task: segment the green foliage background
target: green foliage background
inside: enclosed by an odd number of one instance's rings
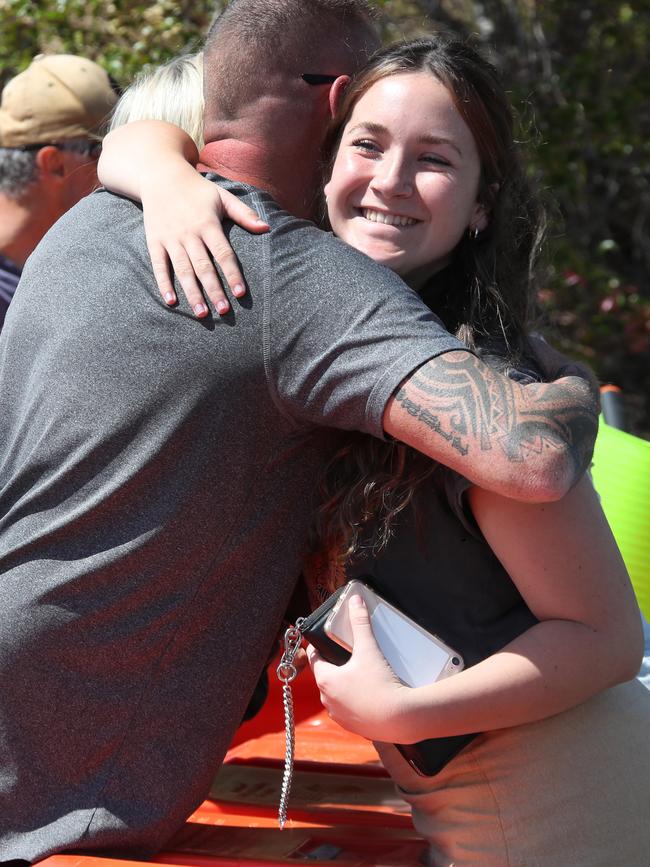
[[[629,418],[636,433],[650,435],[650,290],[650,72],[647,59],[650,49],[650,7],[647,0],[480,0],[376,0],[386,40],[420,34],[443,25],[483,45],[502,72],[521,119],[521,137],[528,147],[532,172],[555,203],[548,253],[550,267],[546,287],[540,294],[540,301],[553,341],[570,354],[588,361],[603,380],[624,388]],[[214,13],[225,4],[203,0],[0,0],[0,84],[27,65],[34,53],[63,51],[87,56],[101,63],[123,86],[145,65],[159,63],[179,52],[197,50]]]

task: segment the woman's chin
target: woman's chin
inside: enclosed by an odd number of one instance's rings
[[[385,266],[401,275],[402,271],[406,268],[405,261],[405,251],[401,249],[368,240],[367,242],[356,240],[350,245],[366,255],[378,264]]]

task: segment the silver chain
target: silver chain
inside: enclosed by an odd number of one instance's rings
[[[293,771],[295,740],[295,725],[291,684],[298,673],[293,663],[296,654],[301,644],[302,636],[300,629],[303,618],[299,618],[294,627],[290,627],[286,630],[284,638],[284,651],[276,671],[278,678],[282,684],[285,725],[285,759],[280,798],[278,817],[280,830],[284,829],[287,819],[287,810],[293,776]]]

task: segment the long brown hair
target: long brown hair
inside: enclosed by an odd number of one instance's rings
[[[467,43],[444,33],[429,38],[398,44],[380,50],[350,84],[330,130],[329,145],[334,154],[345,125],[359,99],[379,80],[398,74],[428,72],[446,86],[475,141],[481,164],[478,198],[489,216],[488,227],[474,239],[467,233],[453,252],[450,265],[430,280],[421,293],[424,301],[463,342],[506,370],[517,365],[526,352],[537,260],[544,227],[543,209],[533,192],[514,138],[514,112],[494,67]],[[354,434],[329,464],[321,483],[322,504],[317,514],[316,531],[318,547],[336,548],[345,559],[363,547],[378,551],[388,542],[396,516],[409,504],[418,485],[435,470],[436,464],[398,443],[387,443]]]

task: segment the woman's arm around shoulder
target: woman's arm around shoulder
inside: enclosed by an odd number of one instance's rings
[[[202,177],[195,169],[199,156],[195,143],[183,129],[163,121],[136,121],[114,129],[105,137],[98,167],[98,180],[111,191],[142,202],[145,231],[154,273],[161,294],[167,304],[175,304],[177,300],[170,273],[170,264],[195,314],[203,318],[209,312],[204,300],[204,292],[219,314],[227,313],[231,306],[214,267],[213,259],[219,266],[235,297],[244,296],[246,285],[236,257],[222,229],[222,221],[227,218],[254,233],[268,231],[268,224],[254,211],[229,192]]]

